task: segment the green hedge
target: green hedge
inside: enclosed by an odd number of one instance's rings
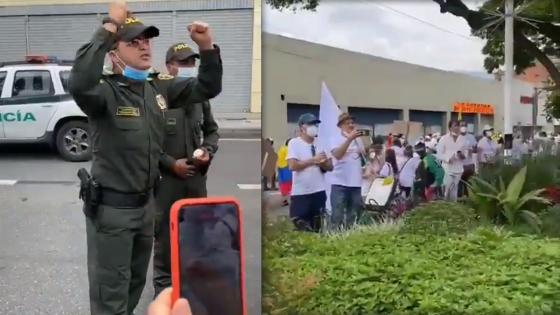
[[[475,228],[479,225],[475,211],[471,208],[460,203],[442,202],[434,202],[421,205],[406,215],[404,219],[405,225],[401,231],[404,233],[416,233],[423,234],[427,233],[440,235],[457,234],[463,234]]]
[[[504,232],[486,228],[480,228],[466,235],[445,235],[370,231],[366,229],[351,233],[345,237],[328,237],[291,231],[290,223],[282,222],[268,228],[264,240],[265,244],[263,305],[265,314],[337,315],[382,314],[439,315],[464,315],[560,314],[560,241],[552,239],[537,239],[530,236],[514,237]]]

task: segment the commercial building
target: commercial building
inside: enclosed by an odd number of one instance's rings
[[[275,139],[275,144],[295,135],[297,117],[304,112],[312,112],[318,115],[322,82],[326,83],[337,103],[344,110],[348,110],[356,119],[361,128],[369,129],[376,135],[388,135],[395,120],[400,120],[421,122],[425,133],[446,131],[447,122],[461,113],[462,118],[467,121],[472,132],[479,133],[483,125],[490,124],[503,131],[503,87],[502,82],[392,60],[304,41],[270,33],[263,33],[263,102],[265,106],[263,117],[263,135]],[[527,101],[534,94],[532,85],[514,79],[514,102],[512,112],[513,125],[530,126],[532,122],[533,105]],[[538,125],[546,125],[544,117],[538,116]]]
[[[184,0],[180,1],[127,1],[129,8],[143,23],[156,25],[160,30],[160,36],[153,41],[155,68],[165,70],[165,53],[168,47],[174,43],[184,41],[196,47],[187,34],[187,24],[195,20],[206,21],[212,28],[216,42],[221,47],[224,67],[223,92],[212,102],[214,111],[220,113],[260,113],[260,78],[254,74],[260,74],[260,19],[261,5],[259,0]],[[75,0],[71,1],[25,0],[11,1],[3,1],[0,10],[0,61],[21,61],[28,54],[55,56],[64,59],[73,59],[77,49],[89,40],[96,28],[100,26],[102,18],[107,15],[108,1]]]

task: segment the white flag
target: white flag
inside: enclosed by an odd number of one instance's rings
[[[321,122],[319,126],[318,137],[318,145],[325,150],[328,157],[332,159],[331,148],[331,140],[342,132],[337,126],[338,117],[341,113],[340,109],[329,91],[325,82],[322,83],[319,115],[319,119]],[[325,175],[326,195],[327,193],[326,208],[328,213],[331,214],[330,199],[330,194],[332,182],[332,172],[327,172]]]

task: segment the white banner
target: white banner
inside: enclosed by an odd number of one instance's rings
[[[331,139],[342,131],[337,126],[338,117],[341,113],[340,109],[331,94],[325,82],[323,82],[321,92],[320,106],[319,119],[321,122],[319,126],[318,141],[318,145],[325,150],[328,157],[332,159],[331,148]],[[326,205],[327,213],[331,215],[330,198],[332,172],[327,172],[325,175],[325,181],[327,198]]]

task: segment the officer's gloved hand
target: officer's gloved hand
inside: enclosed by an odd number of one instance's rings
[[[159,294],[156,298],[150,305],[147,312],[147,315],[193,315],[188,301],[183,298],[179,299],[172,305],[172,288],[167,288]]]
[[[190,176],[194,176],[196,173],[196,166],[188,161],[187,159],[183,158],[184,159],[179,159],[175,161],[173,168],[173,173],[178,177],[183,179],[187,179]]]

